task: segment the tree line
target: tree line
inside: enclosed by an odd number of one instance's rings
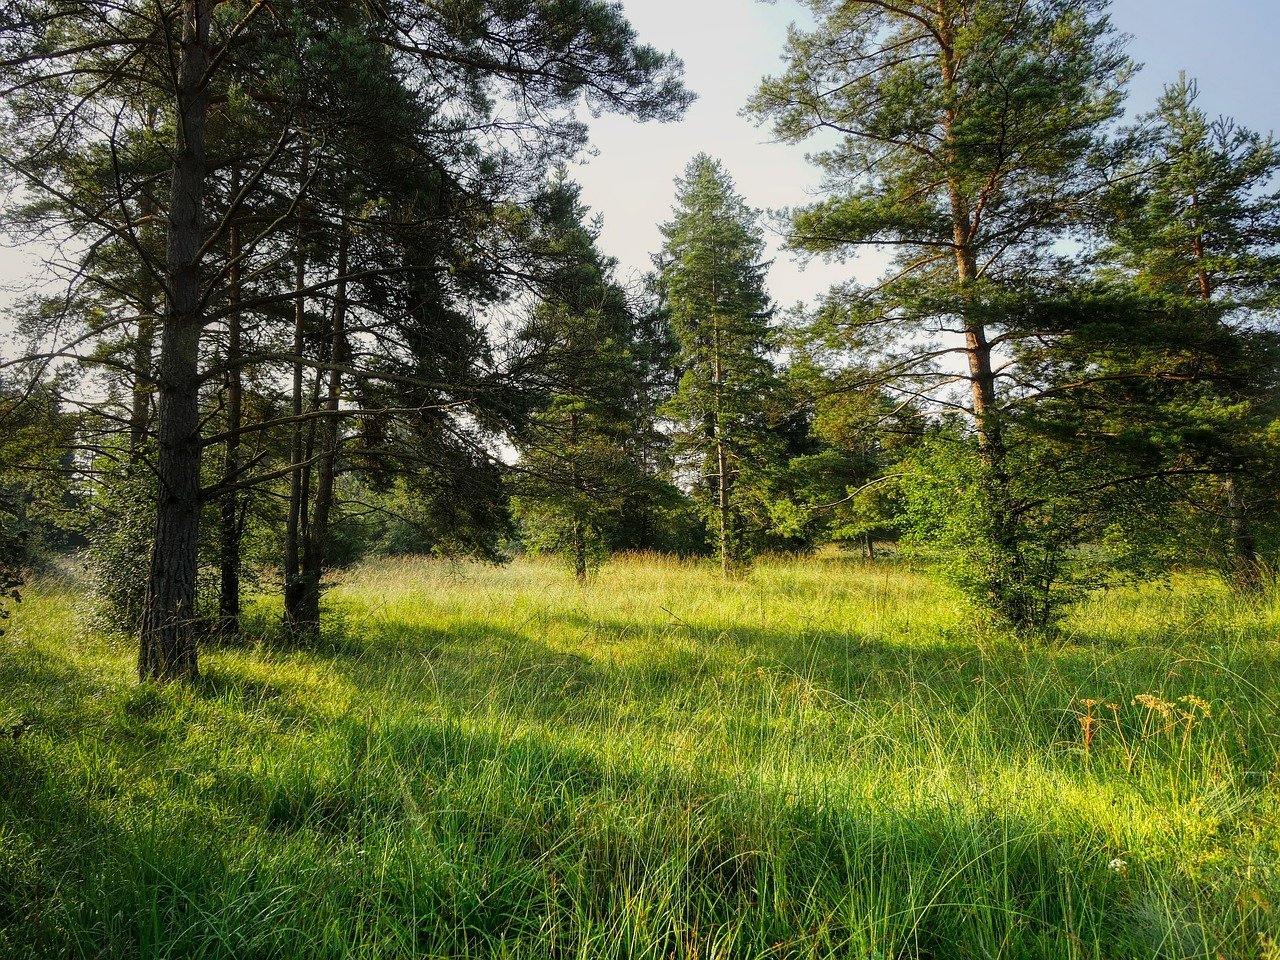
[[[289,630],[301,640],[319,630],[326,574],[369,553],[433,552],[498,560],[519,548],[558,555],[579,579],[619,549],[713,555],[731,577],[761,551],[886,544],[941,568],[993,617],[1020,627],[1046,626],[1075,594],[1115,577],[1160,575],[1179,563],[1216,567],[1242,592],[1264,586],[1276,537],[1277,152],[1273,139],[1203,113],[1194,81],[1173,81],[1153,109],[1126,122],[1123,98],[1134,67],[1100,0],[806,0],[812,22],[785,37],[785,70],[762,81],[745,110],[784,143],[813,142],[824,185],[816,202],[774,215],[792,254],[851,260],[873,247],[893,256],[877,281],[843,283],[797,311],[777,311],[767,289],[766,217],[740,197],[725,163],[700,153],[677,181],[674,208],[644,283],[624,283],[564,163],[588,143],[579,105],[655,121],[676,120],[691,101],[677,56],[641,44],[618,5],[599,0],[286,3],[264,0],[17,1],[0,12],[0,145],[6,234],[46,252],[47,283],[14,310],[20,338],[0,370],[0,589],[13,596],[37,551],[84,549],[112,624],[137,632],[143,679],[194,678],[200,638],[239,636],[245,593],[276,583]]]

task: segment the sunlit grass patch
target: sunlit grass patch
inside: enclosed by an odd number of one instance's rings
[[[351,571],[330,594],[332,628],[312,647],[291,650],[270,628],[276,607],[266,600],[251,617],[258,639],[206,651],[197,687],[137,688],[129,646],[83,627],[71,595],[47,591],[22,607],[0,649],[4,715],[31,720],[21,737],[0,742],[0,954],[20,956],[1000,957],[1265,957],[1280,898],[1275,607],[1236,601],[1206,578],[1104,594],[1079,605],[1056,638],[1024,639],[981,628],[959,597],[912,571],[828,558],[765,562],[727,584],[705,565],[649,557],[621,559],[581,587],[553,566],[524,561],[502,568],[405,559]]]

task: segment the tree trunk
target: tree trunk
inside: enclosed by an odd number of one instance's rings
[[[284,596],[285,618],[291,628],[297,626],[301,613],[302,587],[301,577],[300,540],[306,492],[303,487],[303,383],[305,340],[305,280],[306,260],[304,211],[299,203],[295,259],[295,303],[292,384],[292,423],[290,450],[290,487],[286,524],[283,564],[284,568]],[[304,144],[299,167],[299,191],[304,190],[309,170],[309,152]]]
[[[240,429],[243,423],[243,396],[241,363],[242,345],[241,285],[242,281],[240,235],[238,223],[231,223],[229,230],[229,254],[231,261],[229,277],[231,307],[228,318],[227,375],[227,437],[224,457],[223,480],[227,487],[220,505],[220,571],[219,632],[223,637],[234,638],[240,635],[240,577],[242,532],[241,511],[242,498],[237,489],[239,466]],[[239,183],[237,175],[233,180],[233,194],[238,191]]]
[[[722,577],[728,578],[732,571],[734,556],[733,534],[730,513],[730,486],[727,451],[724,441],[723,406],[723,365],[720,318],[715,316],[713,369],[715,400],[714,428],[717,464],[717,508],[719,524],[721,564]],[[713,288],[713,299],[718,302],[718,283]]]
[[[725,447],[718,428],[716,445],[717,449],[717,467],[719,476],[718,489],[718,508],[720,535],[722,576],[727,578],[730,574],[732,566],[731,541],[730,501],[728,479],[728,463]]]
[[[153,366],[156,329],[162,291],[157,291],[152,281],[150,270],[145,270],[134,350],[133,365],[134,378],[130,414],[130,464],[136,468],[140,463],[151,425],[151,399],[155,387]],[[141,239],[154,236],[155,222],[158,212],[151,194],[144,192],[139,201],[139,214],[142,228],[139,232]],[[149,110],[148,129],[155,133],[155,110]]]
[[[573,524],[574,556],[574,568],[575,578],[580,584],[585,583],[587,579],[588,569],[586,553],[585,539],[581,518],[575,518]]]
[[[569,419],[568,450],[575,451],[575,458],[571,460],[570,473],[570,484],[575,501],[573,505],[574,515],[572,525],[572,559],[575,578],[580,585],[587,581],[588,569],[584,528],[580,511],[584,490],[576,459],[576,451],[580,450],[579,419],[577,412],[571,412]]]
[[[1233,578],[1236,585],[1244,591],[1257,591],[1263,586],[1262,566],[1244,494],[1235,476],[1227,476],[1226,487],[1233,553]]]
[[[129,450],[131,464],[139,464],[147,440],[150,424],[150,410],[151,398],[154,387],[152,370],[156,320],[156,303],[148,297],[141,306],[135,342],[133,359],[134,377],[130,415],[130,437]]]
[[[200,253],[203,237],[203,209],[206,174],[205,125],[209,95],[206,73],[210,62],[209,30],[213,0],[184,0],[181,8],[182,41],[177,70],[177,120],[167,248],[167,299],[158,366],[158,503],[146,607],[140,638],[139,675],[142,680],[195,679],[198,669],[194,622],[197,577],[201,458],[198,361],[203,322]]]
[[[297,606],[291,621],[295,630],[315,633],[320,627],[320,603],[330,521],[334,497],[337,457],[341,436],[339,416],[342,382],[341,367],[346,361],[347,353],[345,323],[347,307],[347,272],[349,238],[344,229],[340,237],[337,265],[338,275],[331,328],[330,369],[323,409],[325,415],[319,426],[321,447],[316,466],[316,486],[311,519],[304,532]]]
[[[1011,511],[1005,444],[990,341],[983,323],[962,306],[966,357],[971,388],[971,400],[980,461],[984,535],[995,550],[997,561],[987,578],[989,604],[1001,615],[1020,625],[1029,625],[1034,616],[1026,606],[1023,585],[1026,576],[1018,542],[1017,522]],[[948,184],[952,220],[957,282],[964,305],[971,299],[971,287],[978,280],[977,241],[970,204],[959,181],[953,178]],[[954,89],[958,81],[954,39],[949,10],[944,8],[936,24],[941,43],[940,68],[944,88]],[[943,122],[949,159],[954,162],[954,127],[958,118],[949,108]]]

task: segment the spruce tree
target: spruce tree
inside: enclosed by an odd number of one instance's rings
[[[1264,564],[1260,554],[1259,531],[1263,517],[1273,518],[1276,450],[1269,434],[1276,415],[1279,341],[1272,322],[1280,299],[1280,195],[1275,178],[1280,171],[1280,151],[1272,138],[1243,128],[1228,118],[1212,120],[1197,106],[1198,86],[1184,77],[1166,88],[1154,111],[1142,119],[1137,132],[1139,148],[1104,208],[1109,244],[1102,256],[1133,283],[1140,311],[1161,322],[1146,324],[1147,376],[1164,381],[1164,389],[1147,396],[1151,419],[1163,438],[1167,471],[1184,478],[1180,488],[1203,516],[1224,518],[1228,573],[1239,586],[1257,588]]]
[[[513,486],[513,505],[527,545],[566,559],[580,582],[608,554],[617,537],[625,502],[648,484],[640,464],[633,460],[627,443],[642,427],[643,419],[634,403],[643,395],[643,374],[635,344],[635,320],[625,292],[613,278],[615,262],[597,249],[598,223],[589,222],[577,188],[561,170],[534,207],[544,225],[540,232],[543,253],[556,263],[541,284],[541,296],[522,335],[537,357],[536,367],[542,393],[537,411],[516,439],[521,458]]]
[[[690,485],[700,503],[725,576],[747,559],[753,529],[749,518],[756,513],[763,478],[776,458],[777,439],[767,418],[768,397],[777,378],[771,359],[771,303],[765,284],[764,240],[757,212],[748,207],[721,163],[702,153],[692,160],[677,184],[674,218],[661,228],[666,240],[660,259],[660,284],[679,349],[677,361],[683,373],[677,391],[667,409],[676,426],[676,458],[680,477]]]

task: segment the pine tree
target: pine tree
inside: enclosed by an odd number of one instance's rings
[[[512,502],[527,543],[535,549],[565,557],[580,582],[614,545],[625,501],[646,485],[646,475],[632,458],[627,444],[644,422],[635,404],[642,394],[643,374],[635,344],[635,320],[624,290],[612,279],[615,262],[597,250],[598,223],[589,223],[576,185],[567,180],[563,168],[534,207],[542,222],[542,252],[557,264],[542,283],[541,297],[522,336],[538,355],[537,374],[544,392],[538,410],[517,438],[520,457]]]
[[[777,377],[770,357],[772,305],[765,286],[764,240],[756,214],[735,191],[732,179],[719,162],[702,153],[693,159],[677,183],[675,217],[661,228],[666,240],[660,260],[660,283],[678,346],[682,375],[676,395],[666,409],[676,424],[676,453],[680,478],[689,483],[702,508],[725,575],[747,559],[752,530],[747,526],[766,472],[775,459],[777,440],[767,419],[767,399]]]
[[[304,577],[303,480],[314,465],[327,472],[336,444],[318,429],[342,388],[338,365],[322,355],[338,342],[334,291],[342,279],[315,269],[314,253],[337,248],[349,218],[310,223],[309,186],[317,176],[344,176],[342,163],[319,169],[320,146],[349,137],[381,137],[360,83],[390,77],[435,123],[408,147],[456,193],[506,192],[505,201],[526,196],[551,155],[572,155],[585,144],[586,128],[575,113],[580,102],[643,119],[672,119],[689,103],[676,58],[639,43],[617,4],[597,0],[531,5],[502,2],[264,3],[187,0],[167,6],[128,1],[105,6],[60,0],[4,5],[0,33],[0,131],[5,135],[4,177],[53,212],[46,226],[92,256],[108,241],[130,250],[161,294],[153,328],[155,354],[143,386],[158,399],[152,425],[158,496],[138,669],[143,680],[196,677],[197,599],[202,503],[249,483],[290,478],[289,585],[306,598],[303,620],[310,618],[314,563]],[[479,442],[446,414],[454,387],[428,376],[443,367],[481,368],[489,345],[465,319],[465,283],[443,280],[439,257],[415,259],[415,242],[402,236],[384,252],[406,254],[399,263],[377,262],[374,275],[404,281],[366,285],[380,322],[366,325],[371,342],[363,360],[387,373],[358,386],[362,397],[401,414],[379,445],[385,464],[428,463],[441,471],[477,466]],[[280,305],[295,304],[292,343],[264,335],[261,356],[226,363],[220,373],[286,357],[292,377],[292,416],[250,425],[254,432],[290,432],[287,462],[249,477],[237,451],[223,458],[222,482],[203,488],[210,351],[219,321],[256,313],[279,322]],[[481,238],[493,225],[429,203],[415,226],[421,236],[458,226],[488,270],[486,303],[503,297],[514,273]],[[239,234],[241,264],[253,263],[253,281],[274,283],[254,301],[229,295],[229,234],[250,199],[270,194],[284,209]],[[147,170],[129,132],[154,107],[168,145],[160,171]],[[111,131],[102,204],[80,193],[79,160],[106,142]],[[109,278],[78,263],[61,263],[77,288],[66,302],[82,305],[84,287],[110,290]],[[156,201],[147,222],[168,225],[164,252],[149,251],[138,210],[141,196]],[[439,321],[462,330],[455,356],[431,355],[431,326]],[[245,136],[245,113],[272,136]],[[362,60],[386,65],[380,73],[345,68]],[[330,328],[327,336],[309,329],[323,312]],[[234,172],[242,177],[240,192],[229,194],[225,183]],[[233,423],[216,441],[241,435]],[[250,282],[241,270],[232,288]],[[331,53],[333,70],[317,61]]]
[[[811,335],[854,366],[876,366],[882,376],[868,388],[889,389],[900,399],[927,398],[929,413],[960,409],[969,416],[977,458],[978,511],[957,551],[969,550],[973,589],[997,614],[1020,624],[1035,618],[1042,579],[1035,570],[1038,554],[1057,553],[1061,545],[1037,543],[1024,505],[1036,497],[1017,488],[1030,460],[1022,457],[1012,428],[1025,399],[1038,389],[1032,351],[1057,322],[1047,304],[1063,296],[1070,276],[1058,241],[1069,237],[1103,173],[1094,162],[1106,124],[1118,114],[1129,63],[1103,14],[1106,0],[807,0],[818,22],[811,31],[791,29],[785,74],[764,80],[748,108],[787,142],[798,143],[819,132],[836,141],[813,156],[825,175],[827,200],[793,211],[791,246],[805,253],[843,257],[868,247],[889,247],[897,256],[879,284],[838,286],[815,314]]]
[[[1200,514],[1226,518],[1230,575],[1242,587],[1257,588],[1262,570],[1257,516],[1273,497],[1276,452],[1268,434],[1277,412],[1277,363],[1280,341],[1271,323],[1280,300],[1280,197],[1275,179],[1280,171],[1280,150],[1272,139],[1240,127],[1230,119],[1212,120],[1196,105],[1198,86],[1184,77],[1166,88],[1155,109],[1138,127],[1139,149],[1105,210],[1109,244],[1103,257],[1131,279],[1147,314],[1161,318],[1163,330],[1150,329],[1146,349],[1162,345],[1149,362],[1150,371],[1172,385],[1147,398],[1163,412],[1152,412],[1165,438],[1170,470],[1185,472],[1184,493],[1200,502]]]

